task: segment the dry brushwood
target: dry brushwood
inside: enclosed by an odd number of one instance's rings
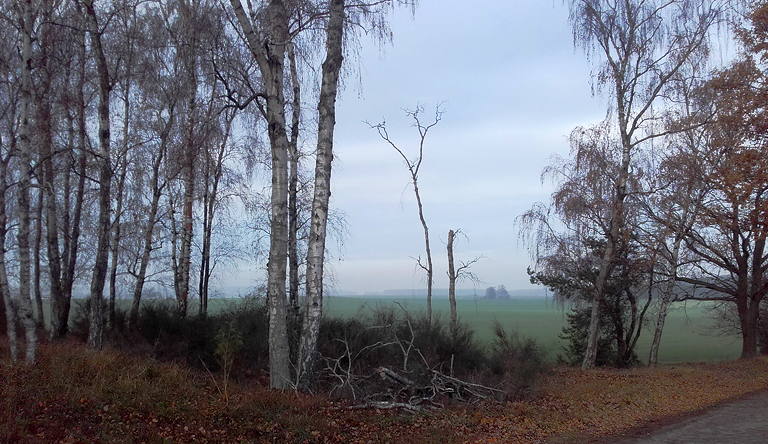
[[[419,412],[425,409],[441,408],[440,399],[451,399],[462,402],[494,401],[506,398],[506,394],[503,390],[462,380],[438,370],[439,366],[430,365],[426,357],[415,344],[417,334],[406,313],[404,324],[407,328],[406,337],[398,336],[394,325],[368,327],[388,330],[391,339],[374,343],[354,350],[348,337],[334,339],[341,346],[339,356],[321,358],[326,365],[323,372],[332,383],[331,393],[339,394],[360,402],[352,408],[362,408],[401,409],[405,412]],[[402,369],[398,370],[390,366],[380,365],[376,367],[366,376],[361,375],[357,360],[370,353],[393,347],[402,353]],[[419,362],[418,366],[414,367],[412,358]]]

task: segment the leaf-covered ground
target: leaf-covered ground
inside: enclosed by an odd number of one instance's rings
[[[604,440],[656,426],[734,398],[768,387],[768,358],[724,363],[678,365],[649,369],[581,371],[559,367],[543,378],[538,397],[528,402],[451,407],[436,413],[409,416],[396,411],[351,408],[350,404],[319,397],[271,392],[255,384],[234,387],[225,398],[208,375],[184,368],[109,351],[95,354],[85,352],[81,343],[69,342],[57,345],[41,345],[39,362],[33,368],[9,363],[7,347],[0,347],[0,442],[43,443],[246,443],[452,443],[475,442],[561,443]]]

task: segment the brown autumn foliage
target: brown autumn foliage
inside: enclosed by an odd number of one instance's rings
[[[349,402],[334,401],[326,397],[271,391],[255,380],[231,388],[226,398],[218,391],[210,375],[179,366],[108,351],[88,354],[78,342],[41,346],[39,363],[30,367],[10,362],[6,343],[0,347],[0,442],[41,443],[237,443],[418,443],[503,442],[540,443],[583,442],[614,437],[663,423],[754,391],[768,389],[768,358],[721,363],[672,365],[649,369],[583,371],[560,367],[545,377],[539,396],[526,402],[492,403],[467,406],[444,401],[446,408],[435,412],[414,415],[392,410],[362,409]]]

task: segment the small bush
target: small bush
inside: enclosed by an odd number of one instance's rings
[[[75,337],[83,341],[87,341],[90,328],[90,317],[91,297],[83,299],[74,299],[72,307],[72,319],[70,322],[70,333]],[[109,301],[103,298],[102,303],[102,321],[104,328],[104,332],[112,339],[124,334],[124,330],[125,322],[128,316],[126,311],[115,306],[115,324],[112,331],[108,331],[107,325],[109,318]]]
[[[546,360],[546,352],[530,337],[520,337],[517,331],[507,332],[499,322],[495,320],[493,326],[494,338],[491,349],[491,369],[497,374],[503,375],[503,389],[511,399],[517,399],[527,397],[533,394],[540,374],[548,371],[549,366]]]
[[[182,316],[173,301],[155,300],[143,303],[136,323],[130,332],[125,329],[127,313],[117,310],[115,328],[109,333],[108,337],[113,346],[142,354],[147,353],[162,361],[182,361],[197,369],[215,371],[222,370],[222,359],[217,353],[217,335],[229,326],[240,333],[242,345],[231,358],[229,373],[234,378],[246,377],[253,373],[253,369],[265,368],[268,355],[268,317],[265,303],[255,298],[246,298],[213,316]],[[72,331],[73,336],[83,341],[87,339],[90,322],[89,299],[74,301]],[[105,301],[104,311],[106,323],[107,305]]]
[[[558,356],[558,363],[573,366],[581,366],[586,352],[588,335],[591,318],[591,306],[582,308],[574,309],[567,314],[568,326],[564,327],[559,337],[567,341],[567,345],[563,347],[564,354]],[[598,336],[596,366],[620,366],[618,352],[616,348],[616,338],[612,328],[613,324],[607,311],[602,311],[600,323],[600,330]],[[641,362],[633,349],[628,359],[621,366],[637,365]]]

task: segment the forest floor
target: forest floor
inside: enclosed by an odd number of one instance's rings
[[[696,363],[624,370],[601,369],[585,372],[570,368],[556,368],[542,378],[537,396],[528,401],[471,405],[453,404],[434,413],[408,414],[393,410],[357,409],[348,401],[337,401],[322,397],[270,391],[258,384],[232,385],[224,391],[221,379],[177,364],[162,363],[113,351],[87,353],[82,343],[70,341],[57,345],[41,344],[37,365],[10,364],[7,346],[0,345],[0,443],[237,443],[457,443],[474,442],[561,443],[610,442],[678,421],[714,406],[768,389],[768,358],[719,363]]]

